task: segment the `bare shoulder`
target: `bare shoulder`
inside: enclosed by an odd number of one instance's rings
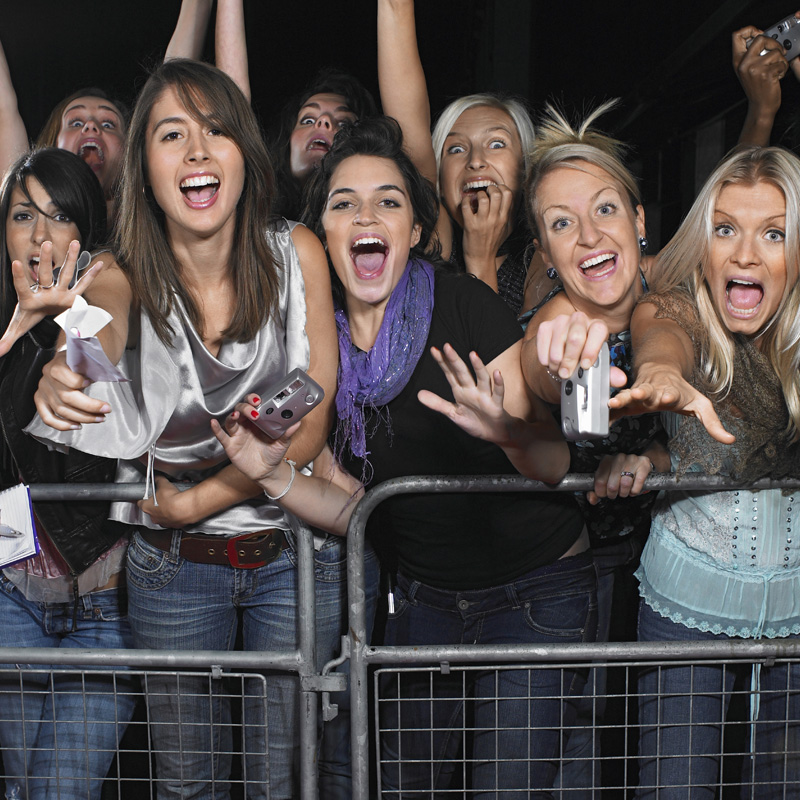
[[[298,224],[293,229],[291,233],[291,237],[301,262],[305,259],[325,258],[324,250],[319,239],[312,231],[302,224]]]

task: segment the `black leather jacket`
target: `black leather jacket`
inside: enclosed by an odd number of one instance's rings
[[[115,480],[116,460],[86,454],[73,449],[66,455],[49,449],[22,431],[35,414],[33,398],[44,366],[52,357],[59,329],[55,322],[48,318],[39,323],[33,330],[17,342],[9,353],[0,359],[0,422],[6,449],[3,460],[2,480],[5,485],[16,484],[20,478],[27,484],[109,482]],[[73,577],[81,573],[118,540],[124,528],[108,520],[109,504],[105,502],[35,502],[34,509],[38,520],[69,567]]]

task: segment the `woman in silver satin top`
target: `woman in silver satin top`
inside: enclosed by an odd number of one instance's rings
[[[247,393],[262,393],[296,366],[308,371],[333,399],[338,356],[325,251],[310,230],[284,221],[268,226],[273,184],[272,170],[255,117],[241,92],[225,74],[203,63],[175,60],[158,67],[146,84],[135,107],[125,159],[116,263],[106,269],[87,293],[88,303],[106,308],[114,320],[97,335],[111,361],[117,363],[129,382],[92,384],[68,369],[63,352],[48,365],[37,395],[38,416],[29,428],[33,435],[89,452],[121,458],[118,481],[153,481],[154,492],[137,504],[116,504],[112,516],[134,527],[128,565],[131,622],[137,646],[160,649],[231,649],[240,619],[245,649],[290,650],[296,646],[296,559],[289,539],[290,518],[229,463],[208,423],[226,417]],[[156,747],[160,797],[209,796],[228,783],[231,750],[228,702],[183,678],[148,678],[148,704]],[[251,680],[242,714],[248,716],[244,744],[249,797],[287,798],[295,795],[297,679],[270,675],[265,682]],[[319,453],[332,422],[330,402],[324,402],[304,419],[287,457],[304,466]],[[340,582],[328,579],[317,599],[318,623],[330,634],[320,648],[337,643]],[[328,541],[317,553],[318,571],[343,569],[340,539]],[[182,492],[172,482],[193,484]]]

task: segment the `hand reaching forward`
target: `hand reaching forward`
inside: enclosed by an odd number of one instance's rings
[[[33,328],[45,317],[58,314],[72,307],[75,297],[83,294],[104,267],[104,261],[98,261],[72,286],[72,279],[76,271],[80,248],[79,241],[71,241],[65,260],[59,271],[53,264],[52,243],[44,242],[41,248],[38,273],[34,275],[19,259],[12,262],[12,275],[18,301],[10,322],[0,341],[0,356],[5,355],[17,340]]]
[[[723,427],[714,409],[712,401],[688,383],[678,371],[658,364],[644,364],[639,367],[636,380],[631,388],[622,390],[609,400],[609,408],[623,411],[612,416],[616,418],[625,414],[631,415],[666,410],[689,416],[694,416],[701,422],[712,437],[723,444],[732,444],[736,438]]]
[[[451,345],[445,344],[442,351],[431,347],[431,353],[443,371],[453,391],[454,402],[450,402],[428,390],[421,390],[417,397],[423,405],[446,416],[470,435],[498,444],[507,441],[511,417],[503,408],[504,386],[502,376],[498,369],[490,376],[483,362],[475,352],[471,352],[469,358],[476,376],[474,379],[466,365]]]

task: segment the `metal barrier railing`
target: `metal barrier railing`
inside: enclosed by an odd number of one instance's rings
[[[653,643],[545,645],[507,645],[500,648],[483,645],[416,646],[394,647],[369,645],[366,617],[364,574],[364,549],[367,520],[378,505],[394,495],[420,493],[558,491],[588,491],[593,488],[593,475],[569,474],[556,487],[517,476],[464,476],[442,477],[416,476],[390,480],[370,490],[355,509],[348,528],[348,594],[351,672],[351,746],[354,800],[366,800],[370,797],[369,706],[368,668],[372,665],[399,664],[438,664],[441,670],[450,671],[454,662],[567,663],[581,662],[588,665],[599,660],[631,660],[658,662],[665,659],[687,658],[700,660],[731,659],[766,661],[781,658],[800,659],[800,641],[754,642]],[[688,474],[680,479],[671,474],[654,474],[645,481],[647,490],[702,490],[715,491],[741,488],[726,477]],[[800,479],[762,479],[748,486],[752,490],[777,489],[800,489]]]
[[[317,799],[318,695],[323,697],[323,719],[335,714],[327,703],[328,694],[346,690],[346,679],[330,671],[350,658],[351,737],[353,774],[352,797],[357,800],[370,798],[369,705],[368,669],[372,665],[433,665],[440,670],[457,662],[485,662],[488,656],[500,664],[625,662],[634,659],[647,663],[684,658],[700,660],[738,659],[758,662],[776,659],[800,659],[800,644],[797,640],[764,642],[649,643],[506,646],[499,649],[483,646],[378,647],[370,645],[366,622],[364,554],[366,521],[378,505],[393,495],[423,492],[441,493],[464,492],[587,491],[593,487],[592,475],[567,475],[556,487],[515,476],[411,477],[392,480],[370,490],[356,507],[349,527],[347,548],[349,636],[344,637],[342,657],[326,665],[320,672],[316,669],[313,535],[302,525],[297,535],[299,572],[298,649],[279,652],[232,652],[216,651],[172,652],[140,650],[83,651],[0,648],[0,663],[53,664],[107,667],[118,665],[136,669],[208,669],[215,677],[233,669],[260,672],[270,669],[296,673],[300,681],[301,800]],[[31,498],[37,502],[97,500],[136,501],[143,496],[144,484],[31,485]],[[658,474],[648,477],[644,487],[650,490],[722,490],[740,487],[719,476],[688,475],[679,481],[674,475]],[[800,489],[800,480],[764,480],[751,484],[750,489]]]

